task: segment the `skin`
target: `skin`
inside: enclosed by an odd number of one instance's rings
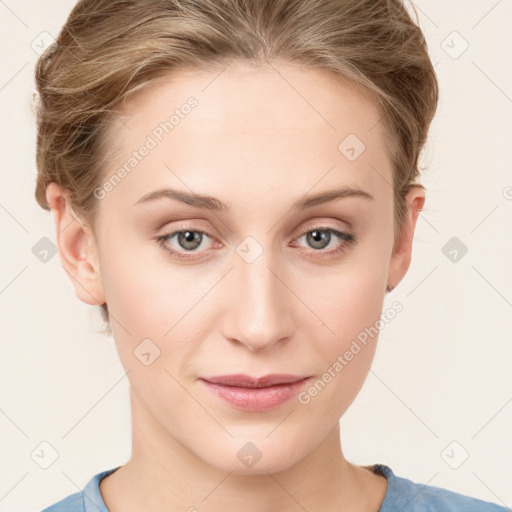
[[[408,210],[402,235],[393,250],[392,170],[379,109],[371,98],[328,72],[277,62],[272,67],[251,67],[233,64],[221,73],[183,69],[171,78],[134,95],[123,108],[123,118],[112,124],[112,156],[104,177],[109,178],[162,120],[193,95],[200,103],[100,202],[99,221],[94,231],[72,211],[64,191],[52,182],[46,192],[54,216],[61,262],[72,281],[79,299],[92,306],[108,302],[115,342],[122,365],[129,372],[133,443],[131,460],[101,482],[100,490],[110,512],[178,510],[221,511],[378,511],[388,486],[385,478],[344,459],[338,422],[362,387],[374,356],[377,336],[306,405],[294,398],[268,412],[249,412],[236,409],[210,393],[198,377],[239,373],[257,376],[273,373],[311,375],[316,381],[364,329],[375,324],[383,310],[386,284],[397,286],[409,268],[415,224],[425,198],[422,187],[412,187],[407,197]],[[134,207],[142,196],[163,186],[213,196],[231,207],[229,211],[215,213],[166,198]],[[208,231],[189,261],[167,254],[154,238],[181,230]],[[346,197],[298,212],[290,210],[293,203],[304,196],[346,185],[366,190],[374,198]],[[349,229],[358,236],[354,245],[333,236],[322,248],[304,234],[319,228]],[[351,132],[365,142],[366,150],[352,163],[337,148]],[[160,348],[160,356],[146,367],[132,353],[146,337]],[[264,252],[250,264],[235,251],[247,236],[253,237]],[[255,466],[245,467],[236,454],[249,441],[263,454]],[[188,252],[176,236],[166,239],[175,250]],[[344,252],[332,254],[345,243]]]

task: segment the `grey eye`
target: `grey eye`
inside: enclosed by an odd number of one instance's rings
[[[173,236],[177,236],[177,240],[181,248],[188,250],[193,250],[198,248],[201,244],[203,236],[203,233],[196,231],[192,231],[186,230],[188,231],[182,231],[178,232]]]
[[[331,230],[322,230],[316,229],[305,234],[307,242],[312,247],[316,249],[323,249],[328,245],[331,240]]]

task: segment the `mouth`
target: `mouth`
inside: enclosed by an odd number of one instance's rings
[[[279,385],[292,384],[303,380],[309,377],[304,375],[274,374],[258,377],[253,377],[241,374],[234,375],[229,375],[201,378],[204,380],[212,384],[218,384],[218,385],[258,389],[261,388]]]
[[[311,376],[297,375],[274,374],[261,377],[254,377],[238,374],[201,378],[207,389],[215,395],[235,408],[246,411],[255,412],[263,412],[277,407],[285,403],[298,393]]]

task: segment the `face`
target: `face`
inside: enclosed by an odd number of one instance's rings
[[[254,473],[283,470],[311,453],[334,429],[364,383],[374,354],[377,336],[361,341],[363,331],[379,324],[387,283],[396,284],[406,271],[409,238],[401,255],[393,255],[393,208],[392,169],[378,108],[370,98],[328,73],[282,64],[273,68],[252,68],[232,65],[220,74],[203,71],[182,71],[132,97],[110,132],[113,153],[101,188],[96,191],[100,206],[97,229],[90,243],[97,273],[91,283],[108,304],[116,347],[131,384],[134,421],[161,439],[173,440],[210,465],[227,471]],[[257,377],[278,373],[307,379],[298,384],[250,392],[205,383],[203,379],[236,374]],[[242,460],[244,454],[260,456],[253,468]],[[361,191],[330,196],[323,195],[344,189]],[[155,196],[149,194],[166,189],[175,191]]]

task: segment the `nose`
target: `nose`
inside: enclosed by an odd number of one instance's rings
[[[228,278],[228,284],[229,296],[226,301],[225,308],[225,315],[223,325],[225,338],[234,341],[241,343],[252,351],[258,351],[267,350],[280,341],[290,337],[292,332],[293,324],[292,319],[293,295],[286,285],[283,273],[278,271],[264,252],[256,261],[249,263],[236,256],[234,267]]]

